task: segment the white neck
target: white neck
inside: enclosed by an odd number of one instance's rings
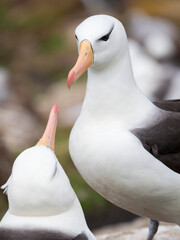
[[[90,233],[90,232],[87,226],[81,206],[77,198],[72,206],[69,210],[56,215],[48,216],[31,217],[25,216],[19,216],[11,214],[8,210],[3,218],[0,223],[0,228],[5,228],[24,229],[49,229],[47,230],[66,232],[69,234],[74,233],[80,233],[83,231]]]
[[[102,69],[92,66],[88,71],[88,79],[86,93],[84,102],[82,110],[82,114],[85,113],[91,114],[94,116],[105,116],[119,115],[122,121],[127,120],[133,121],[131,120],[136,117],[137,113],[142,112],[141,116],[146,113],[150,110],[155,107],[141,92],[135,83],[131,65],[130,57],[128,47],[126,47],[123,54],[121,58],[116,59],[107,66]]]

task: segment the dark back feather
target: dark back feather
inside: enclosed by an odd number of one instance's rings
[[[52,231],[44,230],[19,230],[2,228],[1,230],[0,228],[0,240],[88,240],[87,236],[83,233],[80,234],[76,236],[72,236],[64,234],[64,233]]]
[[[180,173],[180,100],[163,100],[165,101],[160,101],[153,103],[157,106],[163,110],[162,113],[163,119],[159,120],[152,119],[152,125],[146,128],[142,128],[132,129],[131,131],[142,143],[145,149],[148,151],[159,160],[168,167],[175,172]]]
[[[154,102],[155,105],[160,108],[167,111],[178,112],[180,112],[180,99],[175,99],[177,100],[163,100]]]

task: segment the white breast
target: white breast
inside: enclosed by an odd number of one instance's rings
[[[148,217],[152,219],[157,219],[171,222],[180,221],[180,215],[177,211],[180,205],[180,201],[177,197],[177,191],[180,195],[180,188],[177,188],[177,181],[180,182],[180,176],[169,169],[144,149],[140,141],[132,134],[128,131],[118,126],[118,124],[114,122],[110,127],[106,121],[93,124],[93,121],[87,125],[83,124],[83,120],[80,118],[76,123],[71,133],[70,140],[70,153],[73,160],[80,173],[90,186],[107,199],[120,207],[135,213],[139,215]],[[162,201],[164,202],[162,207]],[[176,204],[177,208],[174,207]]]

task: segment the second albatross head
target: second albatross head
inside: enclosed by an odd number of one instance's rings
[[[19,216],[50,216],[64,212],[71,207],[75,199],[75,194],[70,184],[69,180],[60,164],[59,163],[54,152],[54,147],[56,127],[58,119],[58,105],[53,105],[45,131],[42,137],[39,141],[36,146],[27,149],[20,154],[15,161],[13,166],[12,173],[8,181],[4,186],[6,192],[7,192],[9,204],[9,213]]]

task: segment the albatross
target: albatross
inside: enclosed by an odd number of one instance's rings
[[[75,65],[68,74],[68,88],[88,69],[87,85],[86,92],[81,112],[70,134],[69,145],[70,154],[73,161],[82,176],[90,186],[105,198],[116,205],[122,208],[141,216],[150,218],[149,232],[146,240],[152,240],[158,228],[159,221],[162,221],[180,224],[180,105],[180,100],[168,101],[163,101],[152,103],[140,90],[135,83],[133,74],[131,64],[126,33],[122,23],[114,17],[106,15],[96,15],[90,17],[85,20],[76,28],[75,33],[79,52],[79,56]]]
[[[53,105],[45,131],[42,137],[38,142],[36,146],[27,149],[20,154],[15,161],[8,181],[3,187],[8,196],[9,208],[0,223],[0,240],[37,240],[41,239],[48,240],[95,240],[94,236],[90,231],[88,227],[79,201],[71,186],[68,178],[59,162],[54,152],[54,145],[56,128],[58,117],[58,105]]]

